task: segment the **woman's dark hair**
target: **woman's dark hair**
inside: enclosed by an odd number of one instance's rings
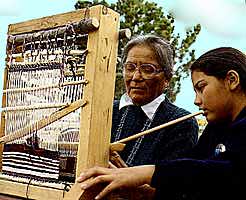
[[[128,53],[134,46],[141,45],[145,45],[151,48],[155,54],[158,64],[163,68],[165,75],[165,76],[168,81],[172,78],[173,66],[174,55],[173,54],[174,52],[172,47],[168,41],[163,38],[160,37],[155,35],[139,35],[141,36],[136,36],[127,43],[124,49],[122,59],[122,64],[126,61]]]
[[[212,76],[214,76],[220,79],[225,79],[226,75],[229,70],[234,70],[239,74],[240,80],[240,84],[243,90],[246,90],[246,55],[244,54],[240,51],[234,48],[230,47],[220,47],[222,48],[217,48],[209,51],[204,54],[197,59],[191,66],[190,69],[191,69],[191,73],[194,71],[198,71],[203,72],[207,75]]]

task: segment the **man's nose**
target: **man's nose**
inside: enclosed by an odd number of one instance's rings
[[[137,67],[134,72],[133,75],[132,80],[142,80],[143,78],[139,68]]]

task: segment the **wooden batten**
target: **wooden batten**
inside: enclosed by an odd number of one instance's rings
[[[65,116],[78,109],[81,107],[84,107],[86,104],[86,102],[81,99],[76,101],[53,113],[47,118],[44,118],[28,126],[26,126],[23,128],[0,138],[0,144],[14,141],[15,140],[23,137],[35,131],[37,131],[60,119]]]

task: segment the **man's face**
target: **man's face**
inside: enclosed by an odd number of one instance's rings
[[[144,79],[139,69],[136,69],[133,75],[131,76],[127,76],[124,72],[124,79],[126,90],[129,96],[132,100],[134,104],[139,105],[144,105],[150,102],[160,95],[161,95],[164,89],[168,84],[168,82],[165,78],[163,70],[162,72],[157,73],[152,77],[148,79]],[[137,45],[132,48],[128,53],[125,63],[133,63],[137,65],[139,68],[139,66],[144,63],[151,64],[155,65],[157,70],[160,70],[161,68],[158,63],[156,59],[156,57],[152,49],[145,45]]]

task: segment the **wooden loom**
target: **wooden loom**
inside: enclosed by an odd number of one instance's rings
[[[78,108],[82,107],[79,111],[80,120],[79,127],[79,140],[76,169],[76,177],[85,169],[95,165],[105,166],[108,164],[111,126],[113,94],[114,94],[115,71],[119,33],[119,14],[103,6],[99,5],[93,7],[19,23],[9,25],[8,33],[6,67],[4,73],[4,83],[2,103],[0,142],[0,168],[4,167],[3,158],[3,152],[4,144],[39,132],[44,129],[52,123],[57,123],[55,126],[57,131],[60,124],[59,120],[64,118],[70,113],[74,113]],[[57,188],[55,182],[52,186],[34,183],[30,180],[26,182],[13,181],[1,175],[0,182],[0,193],[3,194],[32,199],[93,199],[81,191],[77,186],[71,182],[71,189],[67,189],[68,183],[61,187],[61,182]],[[10,87],[10,79],[21,78],[15,75],[10,76],[13,70],[22,70],[20,77],[25,71],[24,67],[31,68],[34,66],[43,67],[45,71],[47,66],[54,66],[62,68],[61,75],[58,82],[52,83],[47,82],[39,83],[36,87],[34,81],[31,86],[30,80],[23,83],[18,88]],[[64,92],[61,96],[62,102],[57,103],[43,102],[36,104],[32,103],[32,99],[42,99],[40,91],[46,90],[58,92],[62,87],[75,87],[80,91],[77,99],[70,99],[69,102],[64,102]],[[8,129],[7,125],[19,117],[9,117],[8,113],[17,113],[21,111],[32,110],[44,110],[52,108],[52,112],[47,116],[43,114],[34,122],[28,114],[30,124],[26,121],[23,127],[13,128],[12,124]],[[22,99],[10,94],[18,92],[31,94],[28,105],[23,105],[19,104]],[[14,107],[9,105],[8,98],[12,101],[17,101]],[[86,48],[81,48],[83,38],[86,38]],[[77,76],[81,78],[74,80],[73,78]],[[58,47],[60,42],[62,47]],[[16,81],[12,81],[13,86]]]

